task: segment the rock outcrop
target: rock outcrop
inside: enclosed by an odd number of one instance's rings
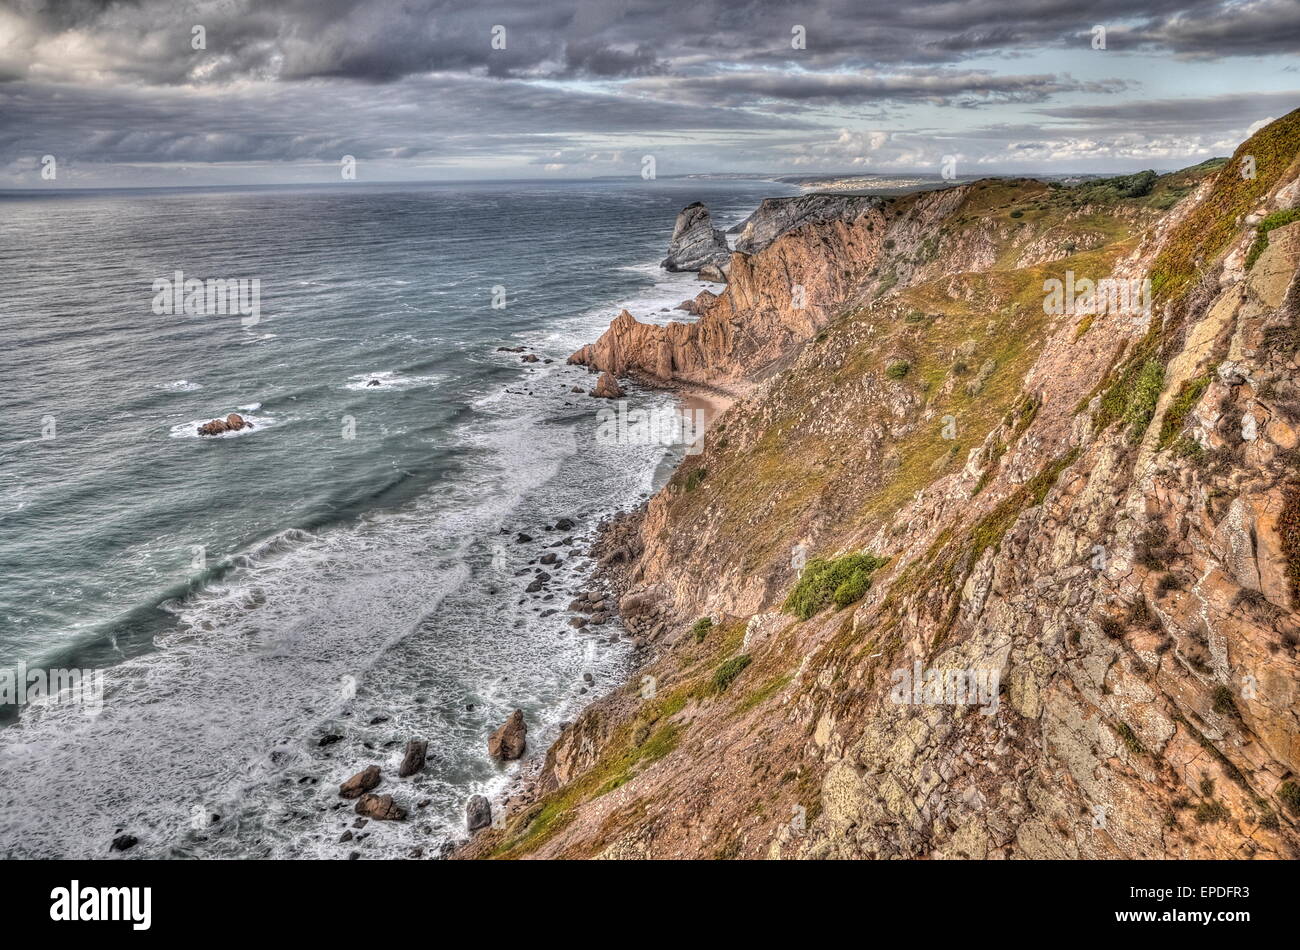
[[[412,740],[407,743],[402,761],[399,767],[399,777],[407,777],[416,774],[424,769],[427,753],[428,741],[420,740]]]
[[[484,795],[474,795],[467,802],[466,810],[467,830],[471,833],[490,826],[492,822],[491,806],[489,801]]]
[[[761,250],[782,234],[808,223],[820,223],[836,220],[850,222],[869,212],[885,207],[885,200],[877,197],[814,193],[796,196],[764,199],[758,208],[744,221],[730,229],[729,233],[736,233],[735,251],[752,254]]]
[[[698,271],[710,264],[722,269],[730,260],[730,250],[723,232],[713,227],[708,210],[701,202],[694,202],[678,213],[670,242],[669,252],[661,266],[670,271]]]

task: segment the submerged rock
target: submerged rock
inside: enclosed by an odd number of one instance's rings
[[[357,802],[355,810],[357,814],[380,821],[400,821],[406,819],[406,811],[395,803],[391,795],[377,795],[366,792]]]
[[[245,419],[237,413],[231,413],[224,419],[216,419],[197,427],[197,433],[202,436],[209,436],[218,435],[230,431],[239,431],[246,428],[253,428],[253,423]]]

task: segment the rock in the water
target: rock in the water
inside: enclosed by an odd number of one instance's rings
[[[576,524],[572,519],[566,518],[561,518],[556,521],[554,526],[556,530],[566,531],[574,528]]]
[[[353,776],[340,785],[340,796],[349,799],[356,798],[376,787],[380,784],[381,776],[381,769],[374,764]]]
[[[380,380],[376,379],[370,379],[366,384],[367,387],[377,387],[381,386]]]
[[[595,387],[590,391],[590,395],[599,398],[615,399],[622,398],[625,394],[615,378],[609,372],[602,372]]]
[[[128,834],[123,834],[113,839],[111,846],[111,851],[125,851],[135,846],[138,842],[137,836]]]
[[[717,283],[726,283],[726,275],[722,268],[713,264],[707,264],[703,267],[699,269],[698,275],[699,279]]]
[[[521,362],[534,363],[539,361],[539,357],[534,354],[527,354],[521,357]]]
[[[356,814],[377,820],[386,821],[400,821],[406,818],[406,811],[396,804],[391,795],[377,795],[365,792],[358,801],[355,808]]]
[[[731,253],[723,232],[712,227],[711,219],[707,209],[701,202],[695,202],[683,209],[677,216],[667,258],[662,262],[662,266],[669,271],[697,271],[710,264],[720,267],[729,261]]]
[[[224,419],[216,419],[197,427],[198,434],[202,436],[218,435],[230,431],[239,431],[245,428],[252,428],[253,424],[236,413],[231,413]]]
[[[406,747],[404,757],[399,768],[399,777],[408,777],[422,770],[425,764],[427,752],[427,741],[419,740],[410,740]]]
[[[525,753],[527,728],[522,711],[516,709],[502,726],[491,735],[488,741],[488,752],[492,757],[504,760],[511,760],[520,758]]]
[[[474,795],[469,800],[466,807],[467,827],[469,831],[473,832],[491,825],[492,819],[490,801],[483,795]]]

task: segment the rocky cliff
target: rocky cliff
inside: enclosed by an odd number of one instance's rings
[[[1300,845],[1300,281],[1300,110],[1257,132],[1232,158],[1171,174],[1055,188],[1032,180],[988,181],[867,205],[848,215],[796,222],[753,253],[732,255],[730,283],[693,324],[648,328],[628,314],[573,359],[616,374],[730,387],[743,394],[648,505],[608,528],[602,582],[619,595],[623,624],[647,645],[635,680],[596,703],[562,733],[539,773],[508,804],[505,828],[482,831],[461,854],[472,857],[1297,857]],[[1054,306],[1051,287],[1105,279],[1149,291],[1150,306]]]

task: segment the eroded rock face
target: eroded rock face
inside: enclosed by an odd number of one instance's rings
[[[820,223],[834,220],[851,221],[870,211],[879,210],[885,203],[878,197],[812,193],[798,196],[764,199],[756,210],[744,221],[730,229],[729,233],[738,234],[735,244],[735,251],[752,254],[761,250],[782,234],[807,223]]]
[[[669,253],[661,266],[670,271],[698,271],[709,264],[720,267],[728,261],[730,253],[724,233],[714,228],[707,208],[700,201],[689,205],[678,214],[670,243]]]
[[[488,739],[488,751],[490,756],[503,760],[513,760],[522,757],[526,749],[527,726],[522,711],[516,709],[502,726],[497,729]]]

